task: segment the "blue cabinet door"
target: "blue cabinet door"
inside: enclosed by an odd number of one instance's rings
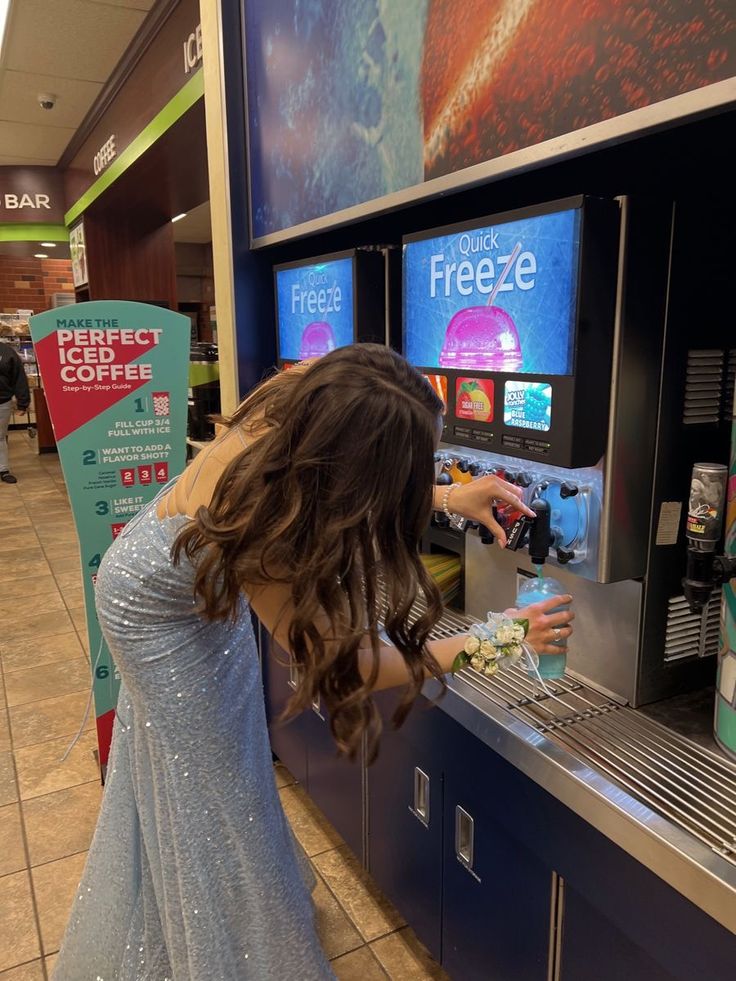
[[[561,981],[589,981],[593,978],[599,981],[676,981],[675,977],[666,970],[599,911],[571,887],[566,886],[565,894],[559,977]],[[703,969],[708,958],[704,951]]]
[[[384,718],[384,729],[378,759],[368,770],[368,866],[372,876],[437,960],[441,958],[443,796],[442,791],[442,734],[448,718],[437,708],[429,708],[422,698],[398,732],[389,726],[396,698],[389,692],[377,698]]]
[[[261,628],[260,633],[260,648],[266,710],[272,752],[290,771],[297,781],[306,787],[307,779],[307,712],[302,714],[284,723],[278,721],[294,690],[290,682],[289,655],[271,639],[267,632]]]
[[[339,757],[326,714],[316,705],[305,714],[307,753],[307,788],[309,795],[349,846],[361,863],[365,863],[364,844],[364,803],[362,758],[352,761]]]
[[[468,736],[458,753],[458,763],[447,765],[444,785],[445,808],[443,915],[443,965],[452,978],[464,981],[486,981],[497,978],[506,981],[547,981],[550,950],[552,871],[532,850],[511,834],[498,816],[499,810],[515,806],[505,797],[503,784],[495,764],[498,757]]]

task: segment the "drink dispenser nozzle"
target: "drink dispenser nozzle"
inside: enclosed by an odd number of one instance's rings
[[[537,497],[530,503],[530,508],[535,512],[536,518],[531,524],[528,537],[528,549],[531,560],[534,565],[543,565],[548,557],[550,547],[552,543],[551,524],[551,511],[549,503],[541,497]]]
[[[715,554],[722,531],[728,471],[722,464],[694,464],[692,473],[686,530],[687,542],[687,571],[682,583],[685,596],[692,613],[701,613],[709,600],[714,588],[736,576],[736,557]]]

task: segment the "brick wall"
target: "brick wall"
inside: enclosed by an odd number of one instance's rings
[[[74,294],[71,270],[71,261],[63,259],[49,259],[41,260],[32,258],[0,257],[0,312],[14,312],[18,309],[32,309],[36,314],[51,307],[51,294],[61,292]]]

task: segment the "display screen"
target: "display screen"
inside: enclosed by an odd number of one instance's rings
[[[552,408],[552,386],[546,383],[515,381],[506,381],[504,392],[504,424],[509,426],[546,432],[550,431]]]
[[[580,209],[571,209],[407,242],[404,246],[404,334],[406,358],[414,365],[464,371],[561,375],[572,374],[579,257]]]
[[[336,348],[354,343],[354,290],[353,257],[348,257],[276,270],[276,285],[278,312],[278,345],[280,358],[286,360],[303,360],[323,356]]]

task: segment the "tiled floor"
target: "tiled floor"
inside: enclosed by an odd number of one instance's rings
[[[57,456],[39,456],[24,432],[10,433],[11,465],[20,482],[16,485],[0,484],[0,981],[41,981],[50,975],[94,828],[101,795],[95,756],[96,739],[92,721],[65,763],[59,762],[83,718],[89,684],[83,604],[76,538]],[[284,807],[296,835],[312,860],[318,882],[315,896],[320,937],[340,981],[375,981],[388,978],[410,981],[445,978],[392,907],[378,891],[310,800],[285,769],[277,766],[276,774]]]

